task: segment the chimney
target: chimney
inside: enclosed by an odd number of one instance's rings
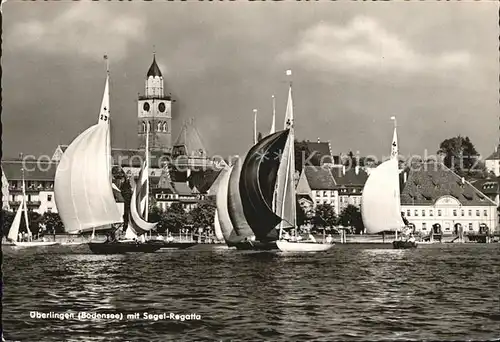
[[[406,183],[407,181],[407,172],[405,171],[403,171],[403,182]]]
[[[356,176],[357,175],[359,174],[359,166],[356,166],[355,169]]]
[[[465,178],[463,177],[461,177],[461,180],[462,184],[465,184]]]
[[[342,167],[342,172],[344,176],[346,172],[346,167],[344,164]]]

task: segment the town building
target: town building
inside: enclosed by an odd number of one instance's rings
[[[296,191],[298,198],[299,204],[306,213],[316,208],[317,205],[324,204],[332,205],[335,209],[337,206],[336,184],[329,167],[313,166],[304,166],[297,184]]]
[[[460,223],[466,232],[478,232],[480,224],[485,224],[493,231],[498,229],[497,204],[470,183],[439,162],[432,163],[423,163],[419,165],[413,165],[401,172],[400,182],[402,191],[401,196],[401,207],[402,213],[410,223],[415,225],[416,230],[424,234],[428,234],[435,223],[440,224],[444,235],[454,234],[455,224]]]
[[[488,171],[488,172],[492,172],[496,177],[500,177],[500,145],[495,148],[495,152],[485,159],[485,166]]]
[[[133,185],[140,172],[145,156],[146,135],[149,131],[149,175],[151,192],[160,208],[166,208],[175,202],[180,202],[188,210],[193,208],[201,200],[205,199],[206,193],[216,178],[220,168],[226,165],[223,160],[214,160],[209,157],[192,119],[183,125],[176,141],[172,145],[172,96],[165,93],[163,76],[154,56],[153,61],[146,75],[144,95],[139,95],[137,100],[138,144],[137,149],[111,148],[112,166],[121,169]],[[53,191],[56,167],[69,145],[59,145],[55,150],[50,161],[25,161],[25,179],[27,184],[28,208],[39,213],[48,212],[57,212]],[[22,178],[20,160],[1,162],[9,187],[1,189],[7,194],[8,201],[3,203],[3,207],[15,210],[22,197],[20,182]],[[117,203],[122,203],[123,199],[116,184],[114,190]]]
[[[347,170],[345,166],[341,168],[330,169],[336,184],[335,190],[338,201],[337,205],[335,206],[337,215],[340,215],[345,208],[350,205],[360,208],[363,189],[368,177],[367,171],[358,166],[356,166]]]

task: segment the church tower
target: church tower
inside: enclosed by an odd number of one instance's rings
[[[156,62],[154,54],[152,63],[147,73],[145,84],[145,94],[138,97],[138,139],[139,149],[144,149],[146,140],[146,132],[149,131],[149,144],[150,150],[158,150],[170,153],[172,148],[171,135],[171,118],[172,120],[171,108],[172,100],[170,95],[165,96],[164,91],[164,84],[162,74]]]

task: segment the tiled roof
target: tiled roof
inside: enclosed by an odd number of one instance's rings
[[[483,179],[472,182],[472,185],[478,189],[480,191],[485,194],[490,196],[500,194],[500,180],[497,178],[491,178],[489,179]]]
[[[485,159],[488,160],[500,160],[500,144],[495,150],[495,152]]]
[[[331,168],[331,172],[338,186],[364,186],[367,180],[368,176],[367,172],[360,167],[349,168],[345,170],[345,175],[343,168]]]
[[[311,190],[334,190],[336,185],[335,181],[329,169],[330,168],[326,168],[317,166],[305,166],[304,169],[305,175]]]
[[[205,193],[209,190],[212,185],[216,180],[221,171],[222,170],[206,170],[202,171],[192,172],[188,179],[189,186],[192,188],[195,187],[201,193]]]
[[[202,140],[198,131],[194,125],[193,120],[191,122],[187,122],[182,126],[181,131],[175,143],[174,142],[172,153],[175,155],[202,156],[207,156],[207,152],[202,142]]]
[[[400,182],[402,190],[401,197],[401,204],[406,205],[433,205],[441,196],[454,196],[462,205],[471,206],[491,206],[496,204],[467,181],[464,180],[451,170],[441,163],[429,163],[414,165],[410,168],[405,169],[400,175]],[[405,172],[407,175],[407,182],[403,181]]]
[[[154,55],[153,60],[153,61],[147,73],[147,77],[153,76],[154,77],[158,76],[161,77],[162,77],[162,74],[157,64]]]
[[[22,180],[22,175],[21,168],[24,166],[25,171],[24,174],[26,180],[54,181],[57,164],[53,162],[38,162],[28,161],[15,160],[11,161],[2,161],[1,163],[3,171],[5,175],[8,180]]]
[[[112,148],[111,153],[113,160],[113,165],[119,165],[123,167],[141,167],[143,161],[145,157],[144,150],[132,149]],[[150,167],[154,168],[158,168],[166,162],[168,155],[160,151],[150,151]],[[61,150],[65,152],[69,145],[60,145]]]
[[[304,144],[307,150],[310,154],[315,153],[313,157],[309,159],[310,165],[315,166],[321,166],[320,163],[324,164],[327,163],[340,164],[340,157],[332,155],[329,142],[320,142],[302,141],[300,142],[295,142],[297,150],[297,145]]]
[[[189,187],[187,183],[181,182],[173,182],[172,184],[175,191],[175,193],[179,194],[180,195],[192,195],[193,193],[192,189]]]

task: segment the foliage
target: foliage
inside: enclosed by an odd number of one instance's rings
[[[438,154],[444,158],[443,162],[446,166],[454,171],[461,176],[471,176],[477,172],[477,160],[479,155],[469,137],[464,137],[460,136],[449,138],[442,141],[439,147]]]
[[[320,204],[316,206],[314,219],[314,223],[315,227],[333,227],[338,223],[338,219],[335,213],[334,207],[332,205],[324,203],[326,204]]]
[[[192,224],[197,228],[202,227],[200,228],[212,227],[213,225],[216,205],[214,199],[210,198],[199,203],[197,207],[193,209],[190,213],[192,220]]]
[[[7,236],[15,216],[15,214],[13,211],[9,211],[4,209],[2,209],[2,234],[3,236]]]
[[[124,199],[124,212],[123,217],[124,223],[124,227],[127,227],[129,216],[130,209],[130,205],[132,194],[132,188],[128,179],[124,179],[126,180],[121,183],[120,189],[122,196]]]
[[[364,227],[361,214],[359,208],[353,205],[348,205],[342,212],[339,217],[339,221],[342,226],[350,226],[354,227],[356,234],[358,234],[364,230]]]
[[[297,201],[296,206],[296,223],[298,227],[299,227],[305,224],[307,220],[308,219],[304,210],[299,204]]]
[[[56,233],[64,233],[64,226],[59,214],[57,213],[53,213],[45,212],[41,218],[41,222],[45,225],[47,234],[48,233],[52,233],[53,231]]]
[[[167,230],[173,233],[177,233],[188,224],[189,224],[190,220],[189,215],[184,209],[180,203],[174,203],[165,211],[161,211],[160,216],[159,224],[157,226],[157,230],[159,233],[163,233]]]
[[[360,163],[360,159],[359,157],[355,157],[352,151],[348,151],[350,152],[343,158],[342,163],[344,166],[352,168],[356,167]]]

